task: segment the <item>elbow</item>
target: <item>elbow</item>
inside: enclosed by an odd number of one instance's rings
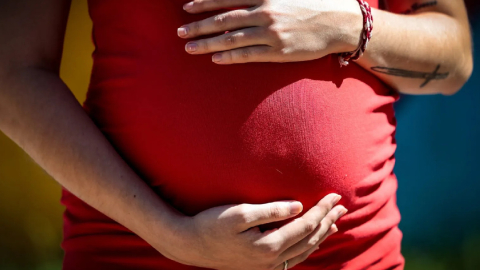
[[[471,76],[473,71],[473,57],[471,53],[468,54],[468,55],[464,57],[464,61],[460,61],[462,62],[458,64],[457,72],[455,74],[454,78],[452,78],[453,82],[452,84],[448,84],[450,85],[444,89],[441,93],[442,94],[446,96],[450,96],[456,94],[464,86]]]
[[[14,60],[16,61],[10,61],[0,62],[0,94],[7,84],[14,82],[14,77],[15,77],[24,72],[31,69],[45,70],[46,71],[59,76],[59,65],[53,66],[42,63]]]
[[[462,34],[455,39],[458,42],[454,51],[461,52],[456,55],[454,64],[452,70],[455,70],[452,73],[452,83],[441,93],[444,95],[449,96],[453,95],[459,91],[466,83],[470,78],[472,74],[474,65],[473,62],[473,52],[471,35],[469,30],[467,31],[457,31]]]

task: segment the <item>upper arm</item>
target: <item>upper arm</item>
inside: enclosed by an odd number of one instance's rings
[[[0,2],[0,71],[5,69],[27,67],[37,67],[58,72],[61,59],[64,37],[70,4],[70,0],[4,0]]]

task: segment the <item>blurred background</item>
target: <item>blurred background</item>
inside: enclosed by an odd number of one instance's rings
[[[451,97],[437,96],[402,96],[396,107],[396,114],[398,119],[396,165],[395,170],[399,180],[398,202],[402,216],[401,228],[404,233],[403,248],[407,270],[480,270],[480,202],[480,177],[476,170],[480,163],[480,69],[475,69],[471,79],[460,92]],[[0,270],[60,270],[63,253],[59,246],[62,236],[62,208],[59,202],[61,188],[20,149],[0,132]],[[87,9],[87,0],[73,0],[66,37],[61,76],[81,103],[84,99],[88,85],[92,61],[90,57],[93,50],[90,37],[91,27]],[[477,0],[466,1],[470,15],[475,47],[480,51],[480,4]],[[480,64],[480,55],[475,55],[475,64]]]

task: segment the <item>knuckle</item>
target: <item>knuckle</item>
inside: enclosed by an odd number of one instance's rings
[[[282,28],[278,24],[274,24],[266,28],[266,33],[270,36],[277,40],[282,40]]]
[[[215,26],[220,27],[224,26],[225,25],[226,25],[228,18],[225,14],[218,14],[220,15],[216,15],[213,20],[215,25]]]
[[[292,54],[290,53],[292,52],[291,49],[284,47],[285,48],[281,48],[278,52],[280,52],[278,53],[285,56],[286,55]]]
[[[232,46],[237,43],[237,36],[235,35],[229,35],[224,38],[224,44],[228,46]]]
[[[192,31],[193,29],[194,34],[198,33],[200,32],[200,28],[201,28],[200,22],[196,21],[198,22],[193,22],[191,26]]]
[[[329,229],[331,226],[331,225],[335,223],[337,218],[335,214],[335,216],[331,216],[329,215],[323,219],[325,219],[325,222]]]
[[[243,13],[239,10],[232,10],[234,11],[230,11],[228,14],[228,17],[231,19],[236,19],[241,18]]]
[[[241,17],[242,17],[242,13],[240,11],[236,10],[221,14],[219,14],[213,17],[214,24],[215,26],[220,28],[224,28],[232,24],[238,19]]]
[[[274,259],[275,258],[278,256],[279,252],[280,249],[279,249],[278,245],[272,245],[267,248],[267,253],[265,253],[265,256],[268,258]]]
[[[240,54],[242,57],[242,59],[246,60],[250,58],[252,54],[252,51],[251,50],[247,48],[244,48],[240,50]],[[279,212],[275,210],[272,214],[276,215],[276,217],[279,217]]]
[[[251,54],[251,53],[250,49],[246,48],[243,48],[236,51],[235,50],[235,55],[232,55],[232,58],[236,58],[240,61],[246,61],[250,58]],[[272,213],[270,209],[269,215],[277,214],[276,213]]]
[[[250,207],[246,204],[242,204],[238,206],[237,211],[235,217],[236,217],[238,222],[243,223],[248,223],[252,221],[250,217]]]
[[[270,24],[274,22],[275,20],[275,13],[271,8],[267,7],[260,9],[258,13],[258,14],[265,22]]]
[[[264,245],[260,245],[259,248],[261,253],[268,256],[268,255],[272,253],[273,251],[272,249],[273,245],[269,244],[262,244]]]
[[[235,60],[234,55],[234,51],[231,50],[224,53],[224,55],[226,60],[232,62]]]
[[[274,204],[270,206],[269,211],[269,216],[276,219],[276,218],[280,218],[283,216],[283,212],[284,212],[279,205]],[[250,53],[248,49],[243,49],[242,52],[242,57],[244,58],[248,58]]]
[[[311,220],[305,220],[304,223],[304,230],[306,233],[310,233],[314,231],[316,228],[318,224],[315,221]]]
[[[241,203],[243,204],[239,204],[236,208],[236,213],[240,214],[241,215],[242,215],[248,212],[249,210],[249,205],[245,203]]]
[[[272,24],[273,25],[269,25],[265,27],[265,32],[266,34],[274,36],[278,31],[278,27],[276,25]]]
[[[309,247],[313,247],[316,246],[317,242],[318,244],[319,238],[317,237],[315,237],[311,239],[307,242],[307,246]]]
[[[278,244],[273,242],[272,243],[268,242],[266,243],[262,243],[257,245],[257,248],[260,254],[261,253],[264,257],[269,258],[276,258],[280,248]]]
[[[200,46],[204,52],[208,52],[209,50],[209,42],[205,41],[201,42],[200,41]]]

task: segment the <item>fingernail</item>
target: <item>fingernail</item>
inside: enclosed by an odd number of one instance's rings
[[[222,55],[220,54],[214,54],[212,57],[212,61],[215,62],[220,62],[222,59]]]
[[[194,2],[193,4],[193,1],[186,3],[183,7],[184,10],[190,10],[193,6]]]
[[[177,29],[177,32],[178,36],[183,37],[187,35],[188,33],[188,28],[186,27],[181,27]]]
[[[338,218],[339,218],[346,214],[348,211],[345,207],[341,207],[343,208],[339,211]]]
[[[318,250],[320,248],[318,247],[314,250]]]
[[[336,195],[332,200],[333,205],[337,204],[342,197],[340,195]]]
[[[190,52],[195,52],[197,50],[198,46],[196,43],[187,43],[186,48],[187,51]]]
[[[295,215],[299,213],[303,210],[303,206],[300,202],[296,201],[297,202],[291,202],[290,205],[290,214],[295,214]]]

